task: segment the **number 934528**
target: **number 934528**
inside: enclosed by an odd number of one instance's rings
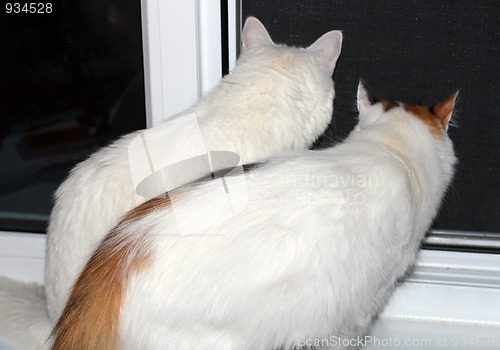
[[[45,13],[49,14],[52,13],[53,9],[52,3],[19,3],[6,3],[5,7],[6,13],[10,14],[11,13],[18,14],[22,13],[31,14],[41,14]]]

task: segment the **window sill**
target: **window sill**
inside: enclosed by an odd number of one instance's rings
[[[385,308],[372,328],[370,341],[364,349],[383,349],[387,348],[412,349],[424,348],[435,349],[454,349],[459,348],[470,349],[475,347],[500,348],[500,275],[500,255],[475,254],[434,251],[424,251],[420,254],[418,263],[413,273],[395,291]],[[439,264],[447,261],[451,262],[448,266]]]
[[[414,271],[395,291],[390,300],[374,325],[371,332],[371,343],[367,343],[364,349],[407,348],[436,348],[443,349],[485,347],[498,348],[500,344],[500,271],[500,255],[443,251],[421,250]],[[43,283],[44,277],[45,242],[46,235],[38,234],[0,232],[0,274],[24,281]]]
[[[14,232],[0,232],[0,275],[6,276],[27,282],[31,282],[44,283],[45,256],[45,249],[46,235],[42,234],[37,234]]]

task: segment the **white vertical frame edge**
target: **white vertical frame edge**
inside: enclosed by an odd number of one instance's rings
[[[236,62],[239,42],[239,34],[241,31],[241,11],[238,10],[241,8],[240,0],[228,0],[228,41],[229,67],[230,73],[234,67]]]
[[[221,48],[221,14],[220,1],[216,0],[199,0],[198,12],[199,24],[198,26],[199,30],[199,66],[201,94],[204,95],[214,88],[219,82],[222,76],[222,68],[221,63],[222,59]]]
[[[148,0],[141,0],[141,13],[142,29],[143,51],[144,75],[146,115],[146,123],[148,128],[161,122],[163,118],[163,104],[162,98],[163,94],[161,77],[152,74],[161,71],[160,29],[159,31],[158,1]]]
[[[220,1],[216,0],[141,0],[146,102],[147,126],[152,127],[166,120],[188,108],[197,101],[199,97],[212,89],[219,81],[221,77],[221,34]]]
[[[198,33],[197,0],[191,0],[177,1],[173,0],[141,0],[145,83],[147,126],[150,127],[159,124],[192,105],[198,98],[200,93],[198,77]]]

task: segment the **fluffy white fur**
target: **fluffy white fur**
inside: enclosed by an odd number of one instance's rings
[[[34,350],[49,349],[50,344],[46,341],[51,331],[51,325],[48,321],[48,318],[44,288],[34,283],[30,284],[23,283],[1,276],[0,277],[0,334],[1,332],[0,343],[2,346],[4,341],[22,350],[27,349]]]
[[[307,49],[290,47],[274,44],[263,25],[256,18],[248,18],[242,34],[242,53],[232,74],[226,76],[216,88],[187,111],[181,114],[196,113],[207,150],[228,150],[239,154],[243,163],[255,162],[284,150],[308,148],[325,129],[331,119],[334,91],[331,77],[341,49],[342,34],[338,31],[328,32]],[[48,311],[52,322],[56,321],[64,307],[70,288],[92,252],[108,231],[115,225],[123,214],[147,199],[137,196],[131,181],[128,158],[128,144],[138,133],[131,133],[97,152],[75,167],[70,175],[57,191],[48,229],[46,284]],[[24,322],[6,322],[9,326],[0,330],[0,339],[29,338],[29,334],[25,334]],[[182,152],[180,148],[172,149],[167,138],[149,147],[151,153]],[[0,298],[0,316],[11,307],[9,300]],[[33,315],[23,310],[25,320],[31,320]],[[19,284],[18,289],[34,287]],[[189,148],[190,141],[186,140],[184,147]]]
[[[297,151],[272,159],[263,166],[245,175],[247,187],[230,194],[234,198],[248,198],[245,209],[230,219],[220,217],[220,223],[208,229],[202,228],[203,223],[224,214],[217,199],[215,182],[208,182],[182,190],[177,208],[196,202],[199,208],[192,216],[193,225],[199,225],[200,230],[193,229],[193,235],[179,235],[175,215],[171,208],[159,210],[121,228],[119,239],[141,234],[141,246],[151,250],[153,264],[133,277],[127,289],[120,326],[120,349],[232,349],[290,349],[306,339],[322,339],[334,335],[348,338],[363,334],[374,316],[385,303],[396,282],[413,263],[421,240],[436,214],[444,193],[452,178],[455,159],[452,143],[443,128],[442,138],[432,135],[427,124],[400,105],[385,111],[382,103],[370,104],[361,85],[358,104],[360,111],[358,126],[341,145],[322,151]]]

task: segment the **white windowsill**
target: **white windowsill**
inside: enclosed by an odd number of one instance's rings
[[[491,343],[490,348],[500,348],[500,255],[423,250],[420,254],[414,272],[396,290],[372,330],[372,341],[386,342],[384,347],[370,344],[365,349],[403,348],[410,349],[426,348],[431,349],[454,349],[459,348],[468,349]],[[0,232],[0,274],[21,280],[43,283],[44,275],[45,243],[45,235],[24,233]],[[421,345],[404,346],[405,339],[412,339],[417,342],[422,341]],[[388,343],[401,346],[388,347]],[[0,343],[0,350],[6,349]]]
[[[43,234],[35,234],[15,232],[0,232],[0,275],[6,276],[28,282],[33,282],[44,283],[45,254],[45,248],[46,236]]]

